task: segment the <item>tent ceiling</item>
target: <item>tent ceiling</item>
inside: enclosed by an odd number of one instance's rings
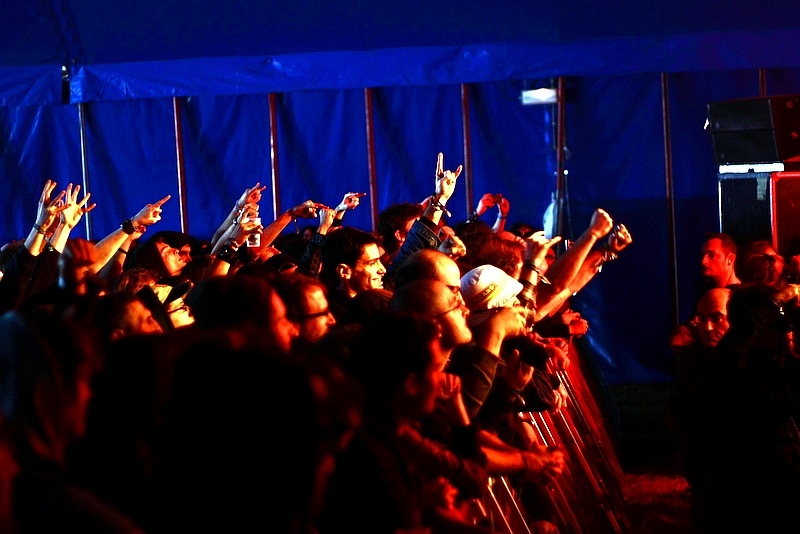
[[[211,94],[266,93],[305,89],[415,85],[574,76],[800,66],[800,32],[795,3],[783,0],[734,2],[675,0],[653,3],[624,0],[609,3],[512,0],[496,3],[474,0],[408,0],[401,2],[294,0],[290,2],[255,0],[143,0],[135,3],[110,0],[6,0],[0,31],[0,103],[38,104],[61,100],[61,65],[69,67],[71,102]]]

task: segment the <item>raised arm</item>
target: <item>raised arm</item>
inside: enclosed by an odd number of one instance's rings
[[[220,225],[212,237],[211,242],[212,247],[216,244],[224,233],[229,230],[248,204],[258,204],[262,198],[262,193],[267,187],[261,185],[259,181],[252,187],[245,189],[225,219]]]
[[[610,232],[613,226],[613,221],[610,215],[599,207],[593,214],[588,227],[575,241],[547,270],[547,277],[552,284],[538,286],[536,320],[540,320],[559,308],[562,303],[575,291],[573,284],[587,257],[596,243]]]
[[[583,288],[596,274],[600,272],[604,264],[617,259],[618,255],[633,242],[631,234],[624,224],[618,224],[608,236],[605,244],[601,247],[593,249],[587,257],[578,273],[570,284],[571,289],[576,292]]]
[[[70,183],[67,187],[64,201],[66,205],[60,213],[60,221],[50,241],[51,244],[56,251],[63,252],[72,230],[80,221],[83,216],[97,206],[93,203],[88,203],[91,197],[91,193],[86,192],[83,198],[79,200],[78,197],[82,186]]]
[[[102,277],[110,278],[120,273],[125,256],[128,252],[132,243],[143,235],[147,228],[161,220],[162,207],[172,196],[167,195],[154,203],[147,204],[134,216],[122,222],[119,227],[97,243],[95,247],[97,253],[96,272],[102,272]]]
[[[39,198],[36,218],[34,223],[24,244],[25,248],[29,251],[32,256],[38,256],[41,252],[45,244],[48,232],[51,230],[53,225],[57,223],[60,213],[70,206],[63,201],[66,194],[66,190],[62,190],[55,198],[51,199],[51,195],[57,185],[55,181],[47,180],[43,188]]]
[[[458,166],[455,171],[448,170],[444,170],[443,153],[439,152],[435,172],[435,193],[422,202],[425,209],[422,216],[431,221],[434,225],[438,225],[441,219],[443,213],[449,216],[450,214],[446,207],[447,203],[453,194],[457,180],[463,169],[462,165]]]

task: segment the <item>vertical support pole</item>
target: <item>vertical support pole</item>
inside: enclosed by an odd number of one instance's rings
[[[378,205],[377,171],[376,166],[373,107],[373,97],[371,88],[364,88],[365,119],[368,171],[371,222],[373,232],[377,231],[379,214]]]
[[[671,143],[671,127],[669,101],[669,79],[667,73],[661,73],[661,90],[664,157],[665,161],[665,185],[667,206],[669,241],[670,271],[672,301],[673,325],[677,326],[680,321],[679,310],[676,243],[675,214],[674,191]]]
[[[88,155],[86,135],[85,103],[79,103],[78,106],[80,137],[82,172],[82,187],[84,195],[88,192],[90,192],[89,185]],[[89,212],[83,215],[86,237],[87,240],[93,240],[91,226],[92,213]]]
[[[554,235],[559,235],[563,236],[564,228],[563,216],[566,193],[565,169],[566,149],[566,114],[565,81],[563,77],[558,77],[557,82],[557,101],[556,146],[556,185],[554,211],[554,219],[556,222]]]
[[[278,132],[276,102],[276,96],[273,92],[268,95],[269,115],[270,156],[271,170],[271,180],[273,212],[273,220],[277,219],[280,213],[282,213],[280,202],[280,189],[278,143]]]
[[[766,70],[763,68],[758,69],[759,85],[759,96],[762,97],[768,96],[767,95]]]
[[[185,161],[183,149],[181,110],[180,101],[178,97],[173,97],[173,113],[176,150],[177,184],[178,188],[179,206],[181,226],[181,232],[188,234],[189,232],[185,166]]]
[[[465,185],[465,190],[466,214],[471,214],[475,206],[474,199],[474,189],[471,168],[471,129],[470,118],[469,87],[466,83],[461,85],[462,134],[463,152],[463,182]]]

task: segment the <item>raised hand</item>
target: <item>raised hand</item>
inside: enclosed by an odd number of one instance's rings
[[[600,239],[608,234],[612,229],[614,224],[610,215],[602,209],[597,208],[593,214],[590,221],[589,230],[595,239]]]
[[[171,198],[171,195],[167,195],[154,203],[148,204],[143,207],[131,220],[137,230],[141,226],[149,226],[161,220],[161,213],[162,211],[161,206]]]
[[[47,180],[41,192],[38,204],[37,215],[35,224],[41,229],[46,232],[49,227],[53,224],[59,214],[70,206],[62,201],[67,192],[63,189],[56,197],[51,200],[50,197],[57,184],[55,181]]]
[[[612,252],[617,253],[621,252],[625,248],[632,243],[632,236],[624,224],[618,224],[609,235],[606,243],[608,247]]]
[[[435,194],[440,196],[439,201],[444,200],[448,200],[454,192],[457,179],[463,170],[463,166],[459,165],[454,171],[444,169],[444,158],[443,153],[439,152],[435,172]]]
[[[96,207],[96,203],[88,204],[92,193],[86,193],[82,199],[78,201],[78,196],[82,186],[70,184],[67,186],[65,198],[66,206],[60,213],[60,219],[61,223],[70,228],[74,228],[79,222],[83,215],[89,212]]]
[[[252,219],[258,217],[258,210],[255,208],[245,208],[240,217],[233,226],[232,233],[229,239],[237,246],[242,246],[250,234],[263,234],[264,226]]]
[[[325,236],[332,226],[337,214],[337,210],[326,207],[322,207],[318,209],[319,223],[317,233]]]
[[[528,237],[524,239],[525,248],[524,255],[524,259],[533,261],[538,266],[543,265],[547,253],[551,248],[562,240],[562,236],[555,236],[551,238],[547,238],[544,231],[540,230],[532,234]]]
[[[317,209],[328,208],[326,205],[315,202],[311,200],[308,200],[290,209],[292,218],[313,218],[317,217]]]
[[[442,241],[442,243],[438,248],[438,250],[448,255],[453,259],[456,259],[465,256],[467,252],[467,248],[461,239],[455,235],[451,235]]]
[[[503,197],[499,198],[498,208],[499,212],[498,215],[503,218],[507,217],[510,210],[510,203],[507,198]]]
[[[475,215],[481,216],[490,208],[496,206],[495,198],[495,194],[487,193],[482,196],[477,205],[475,211]]]
[[[245,189],[245,190],[237,201],[237,207],[240,211],[245,208],[247,204],[256,203],[260,202],[262,197],[262,193],[266,188],[266,186],[261,186],[260,182],[257,182],[253,187]]]
[[[360,198],[365,196],[368,194],[366,193],[349,192],[344,195],[343,200],[339,203],[335,209],[336,212],[340,212],[345,211],[349,209],[354,209],[358,206],[360,202]]]

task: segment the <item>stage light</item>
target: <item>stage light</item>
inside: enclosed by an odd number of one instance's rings
[[[554,88],[537,88],[539,89],[525,90],[521,91],[521,103],[524,105],[553,104],[557,103],[557,90]]]

